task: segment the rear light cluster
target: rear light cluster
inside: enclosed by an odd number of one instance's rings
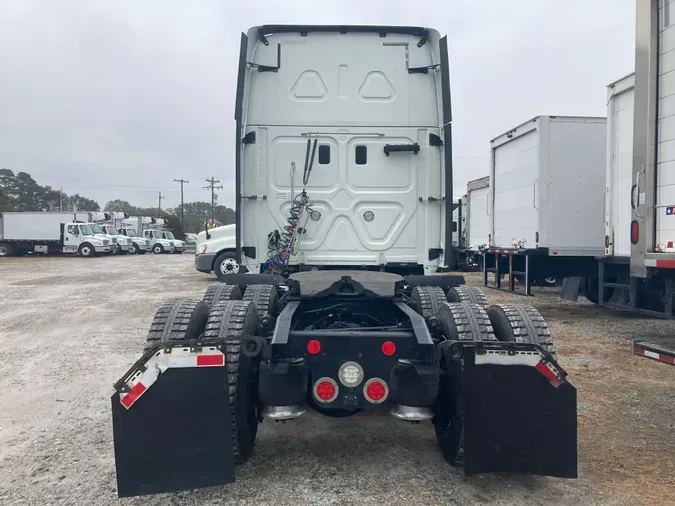
[[[389,392],[387,384],[382,380],[378,378],[373,378],[368,380],[364,386],[364,395],[367,400],[372,403],[377,404],[384,402],[387,398]]]
[[[339,387],[336,381],[329,377],[323,377],[316,381],[313,388],[313,393],[316,400],[321,403],[327,404],[336,400],[339,393]],[[380,378],[371,378],[363,385],[363,394],[366,400],[373,404],[380,404],[387,400],[389,392],[388,384]],[[347,386],[352,386],[345,384],[344,373],[341,368],[340,381]],[[357,386],[363,379],[354,380],[354,382],[358,381]]]
[[[320,379],[315,383],[314,388],[314,395],[316,399],[320,402],[324,403],[328,403],[332,402],[337,398],[339,389],[337,383],[331,378],[325,377]]]

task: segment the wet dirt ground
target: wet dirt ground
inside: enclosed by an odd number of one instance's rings
[[[194,271],[192,254],[178,255],[95,258],[32,258],[0,260],[0,505],[149,505],[416,504],[461,504],[666,505],[675,503],[675,367],[632,355],[631,342],[635,339],[675,341],[674,323],[616,313],[583,301],[572,303],[560,301],[555,290],[538,290],[532,299],[487,290],[490,303],[532,303],[545,316],[557,346],[559,359],[578,391],[579,455],[579,480],[568,480],[527,476],[493,475],[465,478],[461,470],[448,466],[441,456],[430,424],[409,425],[395,420],[385,411],[336,420],[311,413],[286,424],[262,423],[252,460],[237,471],[236,485],[146,498],[117,499],[110,414],[111,386],[139,356],[156,307],[169,298],[199,298],[215,278]],[[468,284],[480,285],[480,275],[466,275]]]

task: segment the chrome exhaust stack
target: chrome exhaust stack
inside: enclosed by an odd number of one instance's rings
[[[410,422],[417,422],[431,420],[434,416],[434,412],[429,407],[412,407],[399,404],[395,404],[390,413],[397,419]]]
[[[264,418],[277,421],[288,420],[296,418],[300,416],[306,412],[306,406],[299,404],[286,406],[278,406],[268,405],[264,406],[261,414]]]

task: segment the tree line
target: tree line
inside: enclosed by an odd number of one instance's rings
[[[59,211],[101,211],[99,203],[94,200],[77,194],[69,195],[49,186],[40,186],[28,173],[22,172],[15,173],[8,169],[0,169],[0,212]],[[184,215],[185,231],[181,225],[181,207],[169,208],[159,211],[157,207],[151,208],[134,206],[127,201],[117,199],[108,201],[102,211],[114,212],[124,212],[131,216],[148,216],[166,219],[170,227],[179,238],[186,233],[197,233],[203,230],[205,222],[211,218],[211,204],[207,202],[189,202],[184,204]],[[216,205],[214,211],[215,220],[224,225],[235,223],[235,210],[222,205]]]

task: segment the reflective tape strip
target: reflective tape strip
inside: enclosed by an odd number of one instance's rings
[[[556,388],[562,384],[562,380],[559,372],[555,366],[549,362],[542,361],[543,355],[537,351],[518,351],[509,353],[505,350],[482,350],[480,354],[475,354],[475,365],[483,365],[528,366],[533,367]]]
[[[634,354],[640,355],[655,360],[670,364],[675,366],[675,357],[669,355],[646,350],[637,346],[633,348]]]
[[[128,392],[120,393],[120,401],[123,406],[128,409],[155,383],[161,373],[171,368],[221,367],[225,365],[225,356],[218,348],[214,347],[205,348],[197,352],[192,351],[187,348],[175,348],[168,351],[160,350],[144,364],[146,368],[144,372],[137,371],[131,379],[127,382]]]

